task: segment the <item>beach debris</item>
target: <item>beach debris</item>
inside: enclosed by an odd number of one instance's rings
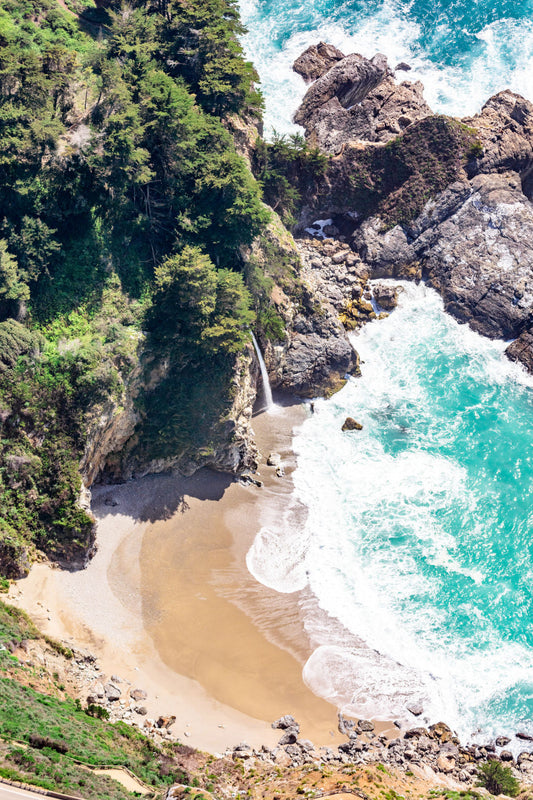
[[[300,730],[300,726],[292,715],[287,714],[281,717],[272,723],[271,726],[274,729],[280,729],[284,730],[289,729],[296,729],[298,733]]]
[[[279,453],[273,452],[271,453],[270,453],[267,459],[267,465],[270,466],[279,467],[281,464],[281,456]]]
[[[422,715],[423,711],[423,706],[419,703],[414,703],[412,704],[407,706],[407,710],[412,714],[415,716],[419,716]]]
[[[361,430],[363,429],[363,425],[355,420],[355,419],[351,417],[347,417],[344,422],[341,429],[344,433],[346,431]]]
[[[136,689],[132,689],[129,693],[131,698],[137,702],[148,699],[147,698],[147,692],[144,690],[137,688]]]
[[[263,486],[263,482],[255,478],[249,473],[242,473],[238,478],[239,482],[244,485],[250,485],[248,484],[254,485],[260,488]]]

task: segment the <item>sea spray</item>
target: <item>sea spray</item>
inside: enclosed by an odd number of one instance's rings
[[[268,374],[264,360],[258,343],[252,331],[251,333],[252,339],[258,360],[262,379],[266,407],[265,405],[266,412],[270,412],[275,408]]]
[[[283,526],[283,542],[263,528],[249,555],[255,577],[284,592],[307,586],[300,608],[313,651],[304,668],[304,679],[314,691],[359,715],[410,719],[405,706],[420,701],[430,719],[445,718],[466,740],[480,727],[484,736],[530,727],[533,714],[533,600],[530,589],[533,572],[533,546],[529,537],[532,494],[533,393],[530,379],[503,355],[505,343],[486,340],[445,314],[438,294],[422,285],[404,284],[398,309],[387,319],[369,324],[352,340],[361,357],[363,374],[328,401],[318,401],[294,440],[299,466],[294,474],[295,500],[309,509],[303,525]],[[342,421],[351,414],[363,423],[363,431],[342,433]]]
[[[398,0],[344,0],[311,0],[303,6],[298,0],[289,0],[281,6],[268,0],[241,0],[240,7],[243,21],[249,32],[243,40],[246,51],[258,70],[266,100],[266,130],[286,133],[301,130],[292,123],[292,117],[306,90],[303,80],[292,71],[292,63],[303,50],[321,40],[332,43],[346,53],[355,52],[371,58],[377,51],[386,54],[392,68],[399,62],[409,63],[411,72],[397,72],[397,80],[421,81],[425,88],[425,97],[434,112],[460,116],[475,114],[491,95],[508,87],[533,101],[533,29],[530,0],[505,0],[497,4],[484,0],[473,4],[464,0],[457,0],[451,9],[449,0],[402,2]]]

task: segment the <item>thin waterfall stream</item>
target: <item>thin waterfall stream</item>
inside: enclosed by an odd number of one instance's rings
[[[265,411],[271,411],[275,406],[273,400],[271,387],[267,370],[259,345],[252,331],[251,334],[254,346],[259,362],[262,380],[266,406]]]

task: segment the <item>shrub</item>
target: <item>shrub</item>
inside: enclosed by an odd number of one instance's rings
[[[520,787],[518,780],[515,778],[510,768],[504,766],[498,761],[491,760],[481,766],[479,774],[478,785],[487,789],[490,793],[495,795],[504,794],[513,797],[518,794]]]

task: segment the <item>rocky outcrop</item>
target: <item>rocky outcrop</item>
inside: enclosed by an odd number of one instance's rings
[[[491,97],[476,116],[464,119],[464,123],[474,128],[480,140],[482,151],[472,166],[472,171],[484,173],[514,171],[520,174],[525,194],[531,199],[533,195],[533,105],[519,95],[507,90]]]
[[[294,118],[295,122],[303,126],[309,142],[328,152],[337,153],[348,141],[387,142],[399,134],[414,122],[431,114],[431,110],[423,98],[423,85],[419,82],[405,82],[397,84],[388,67],[386,58],[379,53],[370,60],[356,54],[352,54],[338,61],[318,78],[308,90]],[[310,47],[295,63],[295,69],[301,58],[306,63],[311,56]]]
[[[469,182],[455,184],[434,200],[429,201],[423,213],[407,228],[396,227],[390,231],[382,231],[378,220],[374,218],[364,223],[354,237],[354,246],[374,276],[398,277],[407,275],[409,269],[416,269],[443,296],[446,310],[486,336],[502,338],[516,337],[531,327],[533,315],[533,206],[521,191],[521,181],[516,173],[478,175]],[[520,357],[519,345],[510,352]],[[528,341],[526,336],[522,342],[526,351]]]
[[[342,52],[332,45],[320,41],[317,45],[312,45],[297,58],[293,65],[293,70],[304,78],[305,81],[313,81],[325,74],[333,65],[346,57]]]
[[[293,238],[274,215],[266,235],[255,243],[247,257],[262,265],[268,264],[266,270],[276,274],[277,282],[273,284],[270,294],[271,306],[283,321],[285,328],[284,338],[260,337],[271,385],[305,397],[330,394],[344,386],[346,374],[356,373],[358,369],[358,357],[349,341],[336,309],[327,293],[323,293],[312,277]],[[283,264],[286,271],[291,264],[292,273],[289,281],[284,280],[281,268]]]

